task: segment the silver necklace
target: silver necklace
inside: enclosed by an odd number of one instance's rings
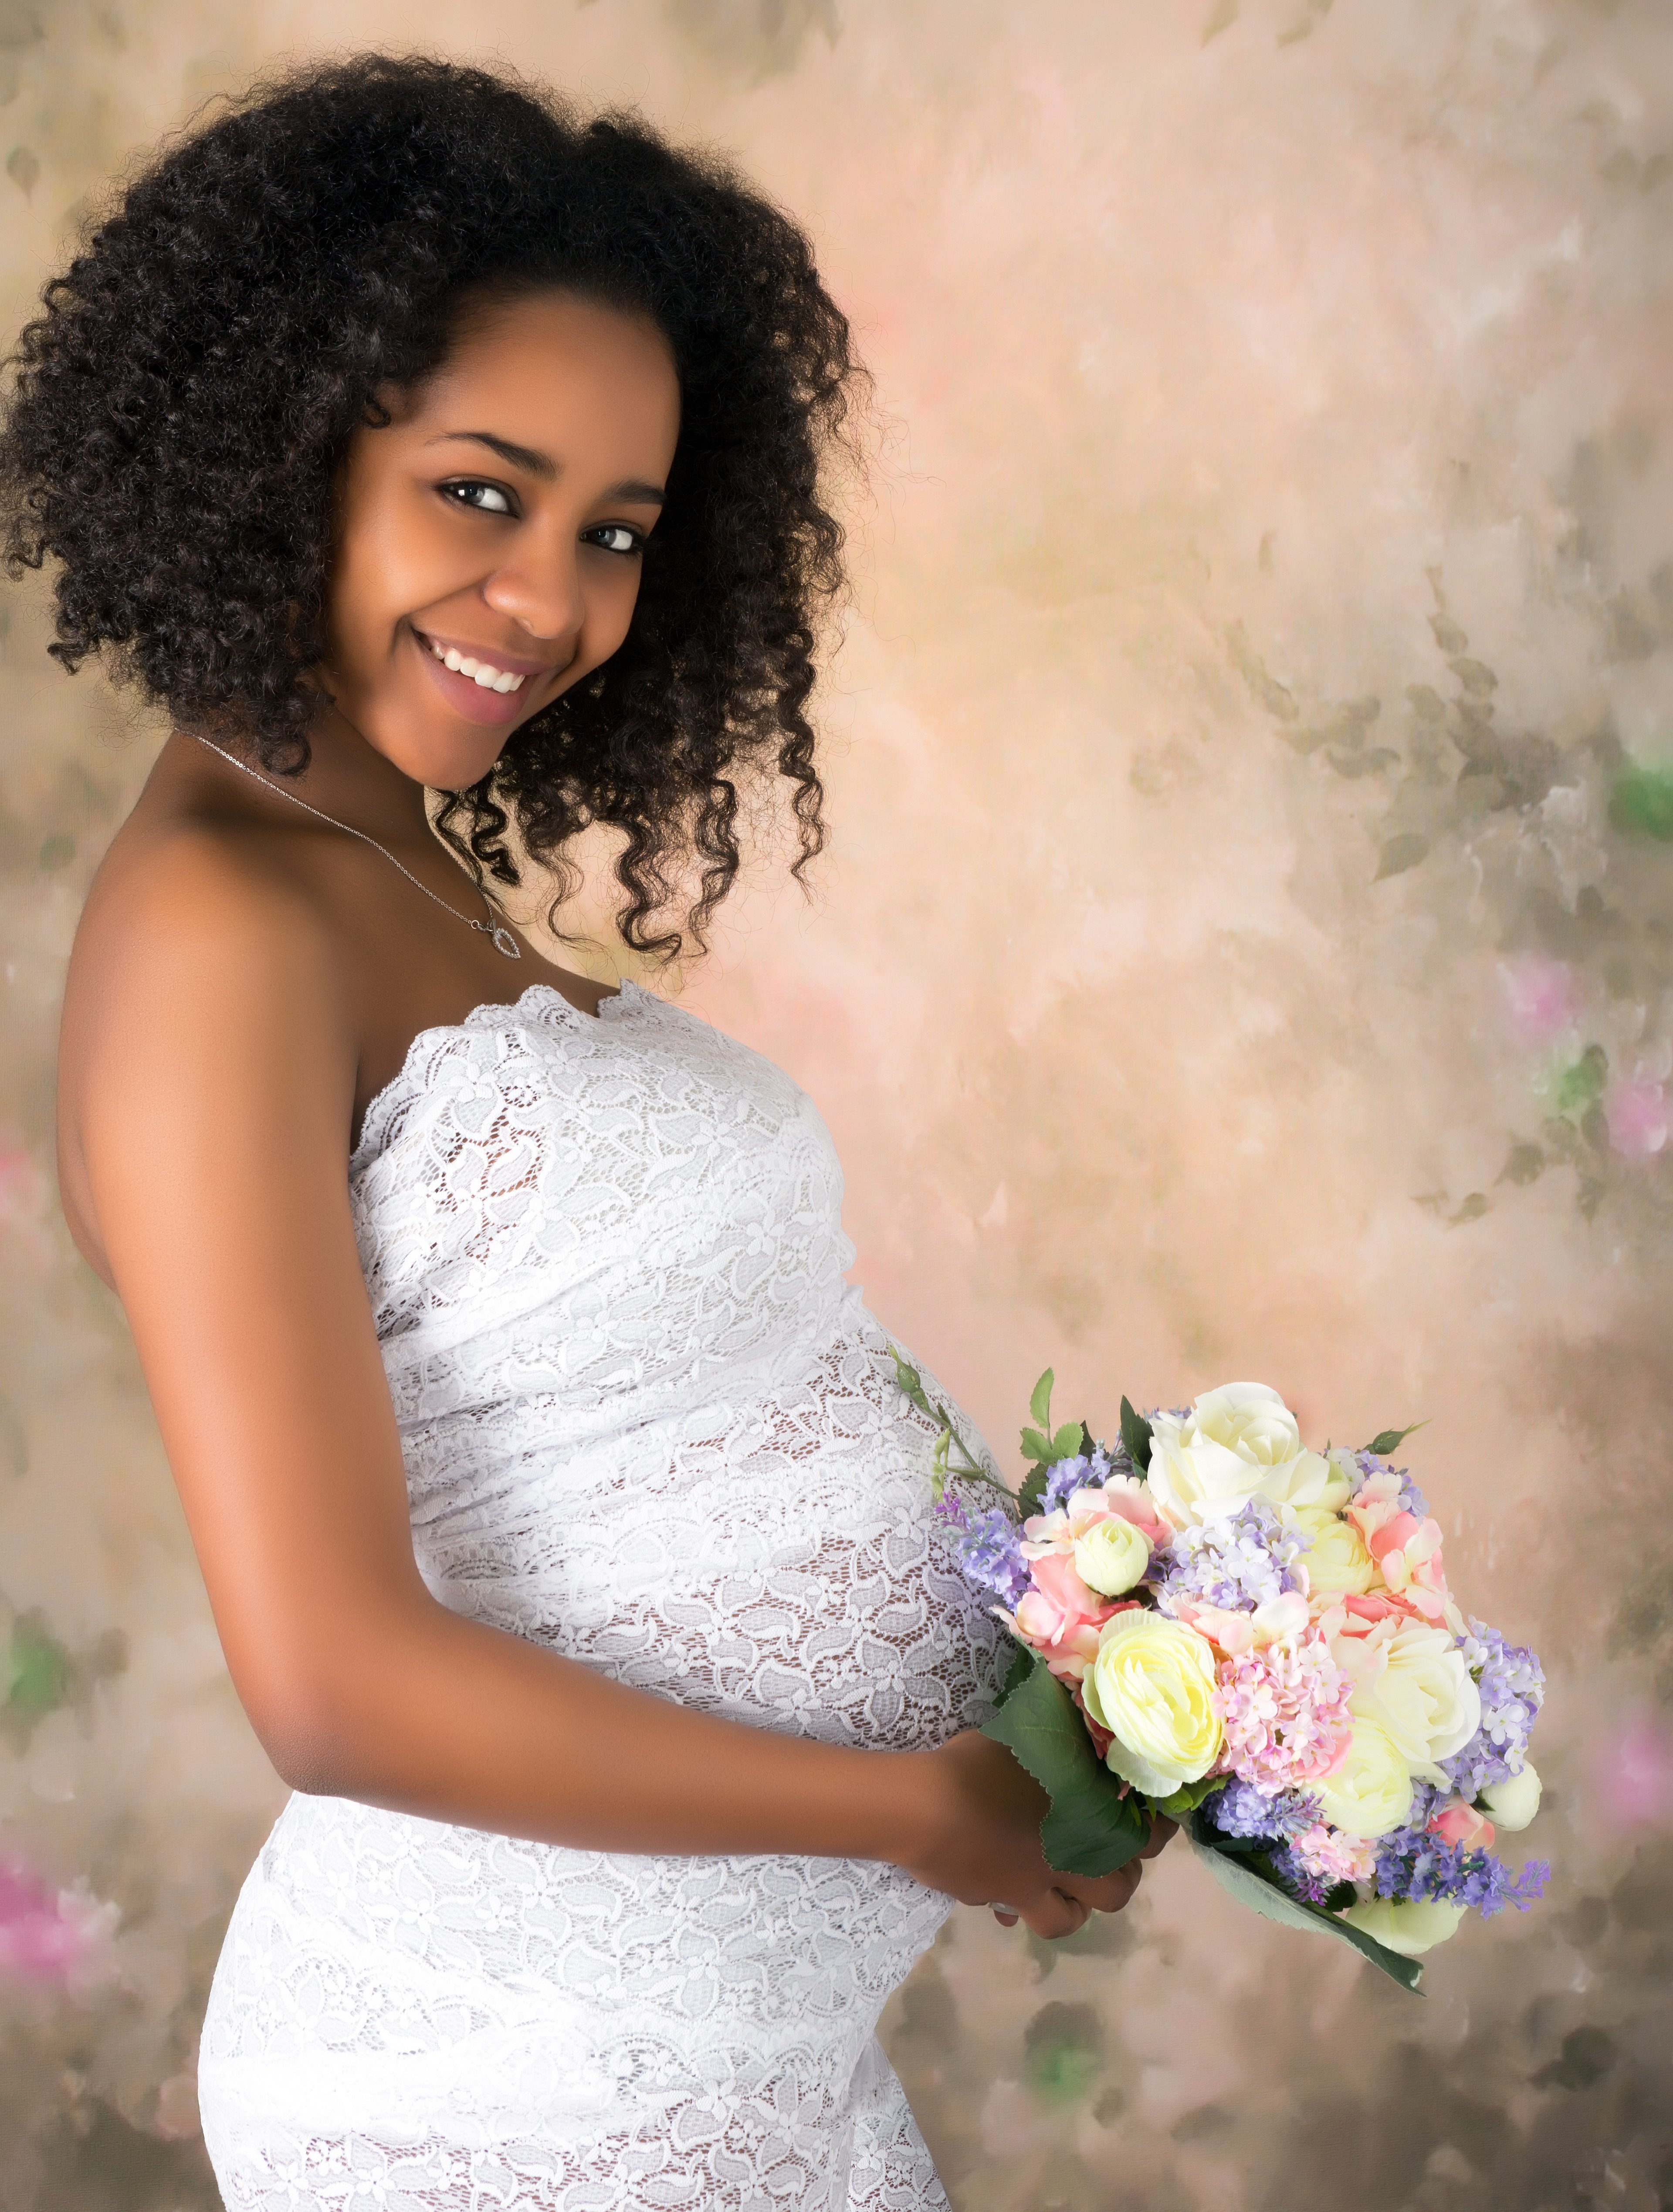
[[[506,925],[493,919],[494,908],[486,891],[478,884],[491,918],[483,921],[462,915],[406,868],[394,854],[372,836],[324,812],[250,767],[195,731],[191,732],[205,748],[276,795],[281,796],[318,819],[370,846],[389,861],[415,888],[475,932],[487,935],[496,950],[506,957],[518,961],[523,955],[515,938]]]

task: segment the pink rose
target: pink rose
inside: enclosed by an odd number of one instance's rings
[[[1470,1849],[1488,1850],[1494,1843],[1495,1831],[1492,1822],[1469,1803],[1461,1799],[1452,1801],[1433,1815],[1428,1824],[1428,1832],[1440,1837],[1446,1843]]]
[[[1344,1594],[1335,1610],[1345,1613],[1349,1617],[1346,1627],[1331,1632],[1363,1633],[1363,1627],[1355,1627],[1354,1623],[1371,1625],[1385,1620],[1404,1620],[1416,1617],[1413,1607],[1403,1600],[1382,1592],[1365,1595]]]
[[[1395,1606],[1434,1621],[1451,1618],[1452,1601],[1443,1570],[1441,1528],[1433,1518],[1420,1520],[1401,1504],[1398,1479],[1385,1473],[1370,1478],[1343,1516],[1357,1527]]]
[[[1164,1547],[1173,1532],[1161,1516],[1143,1481],[1130,1478],[1117,1478],[1100,1487],[1088,1485],[1073,1492],[1061,1506],[1050,1514],[1033,1516],[1023,1523],[1022,1555],[1031,1561],[1053,1553],[1068,1554],[1080,1538],[1103,1520],[1124,1519],[1145,1535],[1153,1550]]]
[[[1125,1477],[1108,1480],[1100,1493],[1111,1513],[1129,1522],[1145,1535],[1154,1552],[1166,1547],[1174,1532],[1161,1514],[1146,1482],[1139,1478]]]
[[[1079,1576],[1068,1553],[1046,1551],[1031,1559],[1030,1571],[1034,1587],[1018,1601],[1014,1616],[1016,1631],[1043,1654],[1053,1674],[1078,1681],[1098,1655],[1098,1629],[1118,1613],[1132,1608],[1133,1601],[1109,1601],[1090,1589]]]

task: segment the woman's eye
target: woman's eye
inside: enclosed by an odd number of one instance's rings
[[[463,480],[446,483],[440,487],[445,495],[456,503],[473,508],[477,511],[499,515],[511,516],[516,514],[511,498],[503,488],[492,483],[473,480]]]
[[[592,541],[603,550],[620,555],[632,554],[639,550],[641,541],[639,533],[624,526],[609,525],[600,526],[587,534]]]

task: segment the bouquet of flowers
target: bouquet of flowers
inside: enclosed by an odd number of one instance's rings
[[[951,1419],[897,1350],[896,1375],[908,1399],[940,1426],[934,1461],[937,1499],[967,1578],[991,1599],[1018,1648],[988,1733],[1008,1746],[1052,1797],[1041,1840],[1053,1868],[1088,1876],[1111,1873],[1141,1850],[1159,1813],[1180,1822],[1221,1884],[1266,1917],[1343,1938],[1409,1990],[1418,1988],[1421,1954],[1455,1932],[1466,1909],[1524,1908],[1541,1893],[1550,1869],[1534,1861],[1515,1875],[1492,1852],[1496,1830],[1522,1830],[1537,1811],[1541,1785],[1526,1749],[1544,1686],[1537,1658],[1459,1610],[1446,1582],[1440,1530],[1407,1474],[1386,1462],[1411,1430],[1381,1432],[1363,1449],[1309,1450],[1278,1394],[1258,1383],[1233,1383],[1199,1396],[1190,1409],[1140,1414],[1123,1398],[1118,1446],[1094,1442],[1085,1424],[1051,1426],[1052,1370],[1036,1386],[1021,1448],[1034,1467],[1015,1498],[966,1449]],[[972,1504],[973,1484],[991,1485],[1003,1502]]]

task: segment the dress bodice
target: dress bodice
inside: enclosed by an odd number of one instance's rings
[[[480,1006],[463,1024],[421,1034],[397,1078],[370,1105],[350,1170],[355,1222],[379,1336],[403,1419],[431,1419],[470,1400],[543,1399],[565,1441],[592,1440],[689,1404],[693,1393],[751,1387],[795,1365],[829,1332],[854,1255],[840,1228],[842,1175],[824,1124],[810,1101],[780,1069],[700,1021],[628,982],[588,1017],[549,986],[535,985],[515,1005]]]
[[[688,1703],[845,1741],[903,1746],[937,1741],[968,1719],[987,1635],[955,1572],[930,1548],[924,1428],[893,1385],[882,1334],[843,1274],[854,1255],[840,1224],[842,1174],[822,1118],[791,1078],[754,1051],[629,982],[592,1018],[545,985],[415,1040],[399,1078],[372,1103],[350,1170],[354,1219],[403,1440],[420,1569],[444,1601]]]

